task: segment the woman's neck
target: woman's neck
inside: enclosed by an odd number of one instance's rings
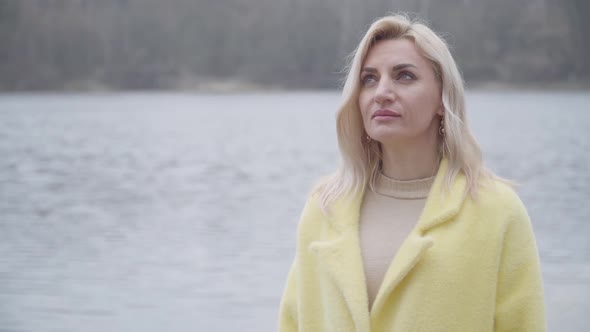
[[[400,180],[410,180],[427,178],[436,174],[440,161],[436,145],[419,147],[415,146],[410,146],[407,144],[395,146],[387,146],[382,144],[383,161],[382,168],[382,173],[389,178]]]

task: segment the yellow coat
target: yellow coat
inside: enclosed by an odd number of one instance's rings
[[[507,186],[499,182],[488,188],[482,188],[476,201],[463,194],[466,183],[464,176],[458,175],[449,192],[442,194],[441,188],[448,163],[443,160],[421,216],[413,231],[405,240],[389,267],[371,310],[369,312],[365,278],[358,237],[358,223],[362,196],[337,201],[331,208],[331,214],[325,215],[321,212],[315,198],[311,197],[306,204],[299,223],[295,258],[288,276],[280,307],[279,331],[367,331],[426,332],[545,331],[544,302],[539,260],[534,234],[525,208],[516,194]]]

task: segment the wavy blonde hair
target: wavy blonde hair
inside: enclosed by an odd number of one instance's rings
[[[445,137],[440,139],[438,148],[439,156],[448,159],[448,170],[445,176],[443,189],[448,189],[458,174],[463,172],[467,181],[467,192],[475,198],[483,179],[498,178],[484,167],[481,150],[466,121],[464,87],[461,75],[445,41],[429,28],[426,24],[405,15],[398,14],[380,18],[371,25],[355,51],[347,68],[348,72],[342,94],[342,102],[337,114],[337,135],[342,161],[336,172],[319,183],[313,191],[318,197],[321,208],[326,211],[332,202],[347,194],[362,194],[367,186],[372,186],[373,180],[380,170],[381,164],[380,143],[375,141],[368,142],[364,139],[365,131],[358,103],[361,67],[370,49],[379,41],[391,39],[408,39],[414,42],[421,54],[431,62],[433,71],[442,88],[442,101],[445,113],[444,119]]]

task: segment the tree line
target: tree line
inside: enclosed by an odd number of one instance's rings
[[[392,12],[405,11],[424,19],[449,42],[467,82],[497,82],[527,84],[563,82],[588,82],[590,78],[590,23],[584,16],[590,12],[590,2],[585,0],[320,0],[217,0],[213,1],[169,0],[0,0],[0,91],[92,89],[189,89],[217,82],[234,81],[261,86],[278,86],[288,88],[335,88],[339,86],[346,58],[354,49],[370,23],[376,18]]]

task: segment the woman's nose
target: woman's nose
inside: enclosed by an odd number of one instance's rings
[[[392,81],[384,78],[379,81],[375,94],[374,98],[377,103],[382,104],[392,102],[395,98],[394,87]]]

